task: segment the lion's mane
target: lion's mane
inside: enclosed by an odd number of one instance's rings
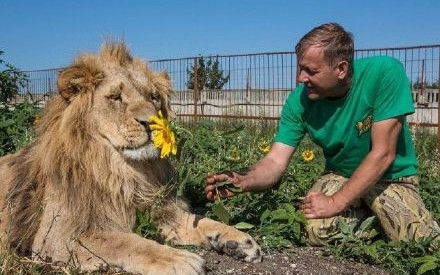
[[[107,64],[115,64],[122,67],[131,66],[148,75],[157,89],[168,99],[170,92],[170,81],[149,70],[145,62],[131,57],[123,43],[106,43],[98,56],[86,54],[79,56],[70,67],[61,72],[58,81],[59,92],[47,103],[33,142],[13,156],[9,156],[9,169],[13,174],[6,201],[10,212],[9,230],[9,243],[21,253],[29,253],[34,235],[39,228],[40,214],[47,202],[47,198],[58,199],[60,204],[65,205],[64,211],[68,211],[73,220],[66,226],[71,232],[80,233],[114,229],[125,231],[131,229],[136,215],[134,209],[144,209],[151,206],[156,195],[171,178],[172,170],[168,162],[160,159],[148,162],[148,167],[151,171],[146,178],[130,165],[122,156],[103,144],[89,118],[95,100],[93,92],[104,77],[101,68]],[[65,79],[71,79],[71,74],[75,74],[75,78],[81,85],[74,101],[64,94],[71,84]],[[160,217],[165,220],[173,214],[171,203],[168,210],[166,205],[160,208]],[[46,196],[49,191],[58,196]]]

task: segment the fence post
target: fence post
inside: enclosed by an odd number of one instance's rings
[[[428,106],[427,103],[428,103],[425,92],[425,73],[424,75],[425,67],[425,61],[423,58],[422,63],[422,67],[420,81],[420,91],[421,105]]]
[[[439,62],[438,77],[438,81],[437,86],[438,84],[437,104],[437,111],[438,109],[437,118],[437,152],[440,160],[440,59],[439,57]],[[440,53],[440,47],[439,49],[439,55]]]
[[[296,59],[296,66],[295,81],[295,87],[293,87],[293,89],[297,87],[298,85],[299,68],[298,55],[297,57],[296,53],[295,51]]]
[[[193,88],[194,95],[193,93],[194,101],[194,120],[197,121],[197,111],[198,105],[197,107],[198,97],[198,57],[194,58],[194,67],[193,71],[194,73],[193,82],[194,90]]]

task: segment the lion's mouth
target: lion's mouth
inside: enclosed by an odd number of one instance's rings
[[[147,146],[152,144],[152,140],[150,139],[147,140],[147,141],[139,145],[130,145],[124,146],[121,148],[119,149],[124,150],[135,150],[140,149]]]
[[[123,156],[130,159],[137,160],[144,160],[157,159],[159,155],[159,151],[150,140],[149,142],[144,143],[144,145],[136,147],[125,147],[122,151]]]
[[[135,142],[129,142],[129,144],[121,146],[121,145],[114,144],[110,138],[104,135],[100,136],[109,143],[109,145],[124,155],[125,155],[125,152],[133,152],[139,150],[143,150],[148,147],[154,147],[151,131],[147,131],[148,136],[147,140],[139,144],[135,144]]]

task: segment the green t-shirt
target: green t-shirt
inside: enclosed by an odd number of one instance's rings
[[[288,97],[282,111],[275,142],[280,142],[290,146],[297,147],[306,132],[316,144],[322,147],[326,161],[326,170],[338,172],[347,177],[351,176],[371,149],[371,127],[372,123],[399,116],[403,116],[414,113],[414,107],[411,95],[410,84],[402,65],[398,60],[390,57],[381,56],[355,60],[353,66],[354,71],[352,85],[348,93],[342,98],[334,100],[325,99],[313,100],[308,99],[306,88],[302,83]],[[395,159],[382,178],[391,179],[417,174],[417,164],[414,147],[405,117],[403,127],[398,140]]]

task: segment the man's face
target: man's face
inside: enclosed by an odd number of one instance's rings
[[[299,73],[298,80],[306,86],[308,98],[314,100],[330,97],[337,97],[345,95],[346,91],[342,91],[339,89],[339,80],[343,79],[346,74],[341,75],[341,69],[338,65],[334,68],[329,65],[324,58],[324,52],[322,47],[313,46],[306,50],[299,62]]]

